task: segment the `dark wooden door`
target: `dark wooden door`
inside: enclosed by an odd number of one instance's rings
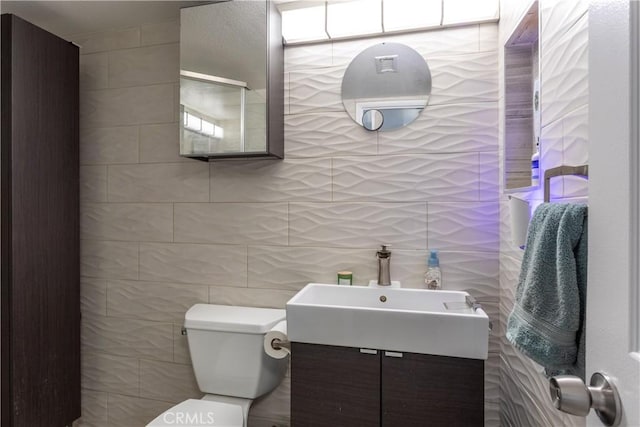
[[[80,416],[80,322],[79,299],[79,235],[78,80],[78,49],[73,45],[13,15],[2,15],[1,118],[1,198],[2,262],[1,269],[2,363],[2,426],[41,426],[54,427],[67,425]]]
[[[484,360],[479,360],[408,353],[393,353],[402,357],[392,357],[383,352],[382,359],[381,401],[382,417],[381,427],[422,427],[426,426],[441,427],[480,427],[484,425]]]
[[[378,427],[380,422],[380,352],[373,354],[363,353],[357,348],[340,347],[300,343],[294,342],[292,346],[291,369],[291,422],[293,427]]]

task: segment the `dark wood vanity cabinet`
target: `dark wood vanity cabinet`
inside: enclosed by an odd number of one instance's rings
[[[348,427],[361,426],[407,427],[442,426],[482,426],[484,422],[484,360],[428,355],[310,344],[294,342],[292,346],[291,371],[291,418],[293,427],[322,426]]]

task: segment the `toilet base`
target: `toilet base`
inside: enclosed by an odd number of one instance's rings
[[[179,425],[183,427],[195,426],[202,427],[206,426],[247,427],[248,412],[253,400],[234,397],[206,394],[201,400],[193,399],[188,399],[174,406],[161,414],[149,423],[146,427],[166,427]]]
[[[201,399],[201,400],[217,402],[240,406],[239,407],[241,408],[244,422],[243,427],[247,427],[247,423],[249,411],[250,407],[254,400],[251,399],[235,397],[219,395],[209,394],[205,394]]]

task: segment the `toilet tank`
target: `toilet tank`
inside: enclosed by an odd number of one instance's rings
[[[185,325],[193,368],[200,391],[207,393],[252,399],[272,391],[281,381],[287,368],[287,359],[275,359],[266,355],[263,347],[264,335],[275,325],[286,318],[286,310],[204,304],[196,304],[188,310],[185,316]]]

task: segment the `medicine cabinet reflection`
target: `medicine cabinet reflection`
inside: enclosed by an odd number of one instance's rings
[[[244,157],[267,158],[282,158],[284,153],[284,125],[283,50],[281,34],[280,14],[271,1],[240,1],[236,0],[181,9],[180,74],[180,152],[182,156],[206,160]]]
[[[517,24],[504,46],[504,134],[504,185],[506,190],[516,191],[529,190],[540,185],[539,170],[539,145],[541,112],[540,111],[540,98],[539,23],[538,1],[535,1]]]

